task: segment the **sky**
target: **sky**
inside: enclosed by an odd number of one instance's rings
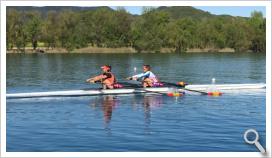
[[[265,7],[259,6],[197,6],[195,8],[210,12],[210,13],[214,14],[219,15],[225,14],[235,16],[250,17],[251,12],[255,11],[259,11],[262,12],[264,17],[266,16],[265,11]],[[129,12],[133,14],[137,14],[140,15],[142,11],[142,7],[140,6],[130,6],[124,8]],[[112,7],[110,8],[116,9],[116,7]]]

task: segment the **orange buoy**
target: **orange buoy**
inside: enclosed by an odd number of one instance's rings
[[[208,92],[208,95],[211,96],[221,96],[222,94],[222,92],[221,92],[215,91],[217,92]]]
[[[179,93],[181,92],[173,92],[171,93],[167,93],[168,96],[173,97],[179,97],[184,95],[184,92]]]
[[[170,97],[173,97],[174,96],[173,93],[168,93],[166,94]]]
[[[181,82],[177,82],[177,85],[181,86],[185,86],[188,85],[188,84],[182,81]]]

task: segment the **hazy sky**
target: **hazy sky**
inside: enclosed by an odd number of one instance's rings
[[[204,7],[197,6],[195,8],[210,12],[210,13],[214,14],[219,15],[225,14],[235,16],[250,17],[251,12],[255,11],[259,11],[262,12],[264,17],[266,16],[265,11],[265,7],[259,6],[210,6],[202,6]],[[129,12],[133,14],[141,14],[142,10],[142,7],[140,6],[130,6],[124,8]],[[114,9],[117,7],[110,7]]]

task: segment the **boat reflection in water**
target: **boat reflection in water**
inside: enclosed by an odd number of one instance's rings
[[[154,95],[142,94],[140,95],[133,95],[131,101],[131,110],[134,111],[135,109],[142,108],[144,109],[144,121],[146,134],[150,133],[148,129],[151,122],[151,118],[152,110],[161,107],[163,103],[163,96],[161,95]],[[100,108],[103,113],[103,117],[105,125],[105,130],[109,132],[110,135],[111,131],[111,127],[110,123],[113,116],[114,110],[118,110],[118,108],[125,108],[120,105],[119,97],[115,95],[106,95],[104,96],[100,96],[91,101],[90,106],[91,108],[95,109]]]
[[[107,96],[102,96],[98,97],[93,101],[92,101],[90,105],[92,108],[101,107],[101,109],[103,112],[104,121],[105,125],[105,130],[109,132],[109,135],[111,131],[110,127],[110,123],[112,116],[113,110],[117,105],[118,104],[117,97],[115,96],[109,95],[105,95]]]
[[[161,95],[144,95],[143,98],[144,115],[145,123],[145,130],[144,128],[145,134],[151,134],[151,130],[149,129],[150,123],[151,125],[152,110],[158,108],[160,108],[163,104],[163,96]]]

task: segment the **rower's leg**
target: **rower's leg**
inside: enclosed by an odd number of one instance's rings
[[[109,81],[104,81],[103,84],[104,85],[106,86],[106,89],[114,89],[113,83],[112,85]]]
[[[153,85],[153,80],[148,78],[147,77],[144,81],[144,87],[152,87]]]
[[[146,88],[148,86],[144,81],[143,83],[143,87]]]
[[[107,88],[110,89],[114,89],[114,86],[112,85],[107,85]]]
[[[148,85],[146,81],[144,80],[143,79],[142,84],[144,88],[148,87]]]
[[[143,86],[144,88],[151,87],[152,87],[149,83],[145,82],[143,82]]]

